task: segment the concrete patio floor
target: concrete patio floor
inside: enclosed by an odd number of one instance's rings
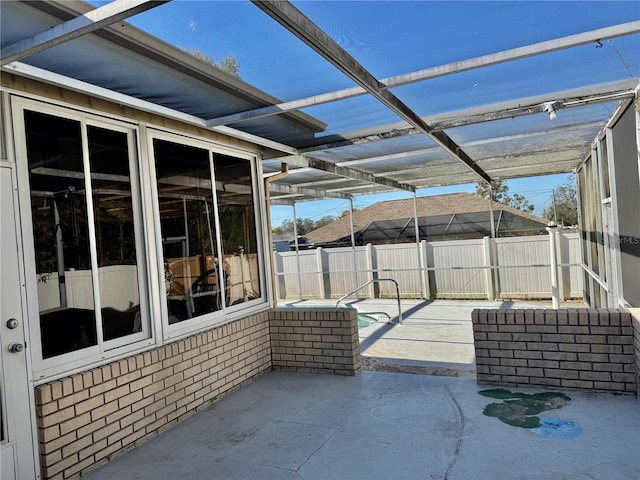
[[[530,480],[575,479],[627,480],[640,478],[640,409],[635,397],[571,392],[569,405],[542,413],[540,417],[560,418],[579,424],[583,434],[573,438],[558,439],[539,436],[528,429],[511,426],[496,418],[483,415],[485,405],[498,401],[478,394],[479,389],[474,379],[366,371],[355,377],[285,372],[270,372],[160,435],[88,474],[88,480],[235,479],[371,480],[376,479],[526,479]]]
[[[548,306],[539,302],[526,303],[437,301],[402,301],[404,324],[386,325],[386,318],[360,330],[361,347],[367,370],[356,377],[281,372],[270,372],[167,431],[85,476],[90,480],[229,479],[318,479],[329,480],[392,479],[545,479],[640,479],[640,407],[635,397],[564,391],[571,399],[567,406],[541,413],[539,417],[575,422],[583,431],[578,437],[561,439],[540,436],[533,430],[512,426],[482,413],[487,404],[503,402],[477,393],[490,387],[477,386],[474,376],[475,366],[470,314],[474,308],[522,308]],[[367,300],[352,302],[362,312],[385,311],[396,317],[398,304],[392,300]],[[336,303],[315,301],[289,303],[323,305]],[[542,391],[518,389],[528,394]]]

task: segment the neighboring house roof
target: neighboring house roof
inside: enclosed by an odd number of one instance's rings
[[[445,195],[422,197],[416,199],[417,214],[419,218],[420,238],[432,240],[445,238],[476,237],[490,234],[490,201],[480,196],[466,193],[454,193]],[[404,199],[376,203],[353,213],[354,230],[357,244],[410,241],[415,238],[414,219],[414,199]],[[511,235],[516,233],[544,231],[547,221],[539,217],[493,201],[494,220],[500,233]],[[350,223],[348,215],[305,235],[308,242],[315,244],[325,244],[350,242]]]
[[[294,237],[293,238],[293,234],[289,233],[281,235],[279,234],[272,233],[272,241],[275,242],[285,242],[292,241]]]

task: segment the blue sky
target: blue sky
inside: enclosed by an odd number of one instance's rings
[[[375,76],[380,79],[507,49],[639,19],[640,2],[635,1],[536,1],[470,1],[294,1],[295,5],[344,47]],[[231,53],[238,59],[243,80],[283,100],[290,100],[352,86],[353,82],[248,1],[175,0],[129,19],[131,23],[180,48],[196,48],[219,60]],[[632,59],[626,64],[613,54],[613,64],[602,67],[599,57],[575,57],[563,52],[544,55],[524,65],[513,62],[492,69],[481,69],[470,75],[454,75],[461,105],[475,106],[583,85],[585,78],[593,83],[620,79],[620,69],[626,68],[630,75],[639,76],[637,44],[623,37],[606,43],[601,51],[589,51],[590,55],[614,49],[620,58]],[[399,121],[394,114],[375,105],[362,103],[355,112],[332,104],[308,109],[307,113],[329,124],[327,132],[341,131],[346,125],[353,129]],[[396,94],[420,115],[428,115],[462,108],[451,104],[451,96],[437,95],[451,86],[436,79],[427,82],[433,95],[427,96],[412,86],[395,89]],[[509,192],[524,195],[540,215],[550,202],[552,190],[572,179],[571,174],[508,180]],[[318,219],[325,215],[338,215],[349,206],[347,201],[326,200],[321,202],[303,202],[296,205],[298,217]],[[359,209],[380,200],[411,197],[406,191],[384,195],[355,197],[354,206]],[[475,184],[419,190],[418,196],[475,190]],[[273,207],[272,222],[275,227],[293,216],[291,207]],[[570,74],[559,78],[549,61],[571,63]]]

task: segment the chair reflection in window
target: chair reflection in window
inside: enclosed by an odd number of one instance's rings
[[[189,259],[178,259],[165,263],[165,285],[167,293],[167,302],[169,322],[171,324],[223,309],[223,303],[221,283],[217,268],[210,268],[198,276],[189,286],[184,285],[192,278],[188,273],[192,270],[188,268]],[[215,263],[211,258],[207,258],[207,264]]]

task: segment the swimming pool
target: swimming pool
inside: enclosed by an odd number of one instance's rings
[[[380,320],[370,314],[362,313],[355,309],[358,313],[357,317],[358,323],[358,328],[365,328],[369,326],[374,323],[376,323]],[[328,307],[325,305],[289,305],[280,306],[280,308],[293,308],[316,309],[325,309]],[[352,307],[339,307],[342,308],[354,308]]]

